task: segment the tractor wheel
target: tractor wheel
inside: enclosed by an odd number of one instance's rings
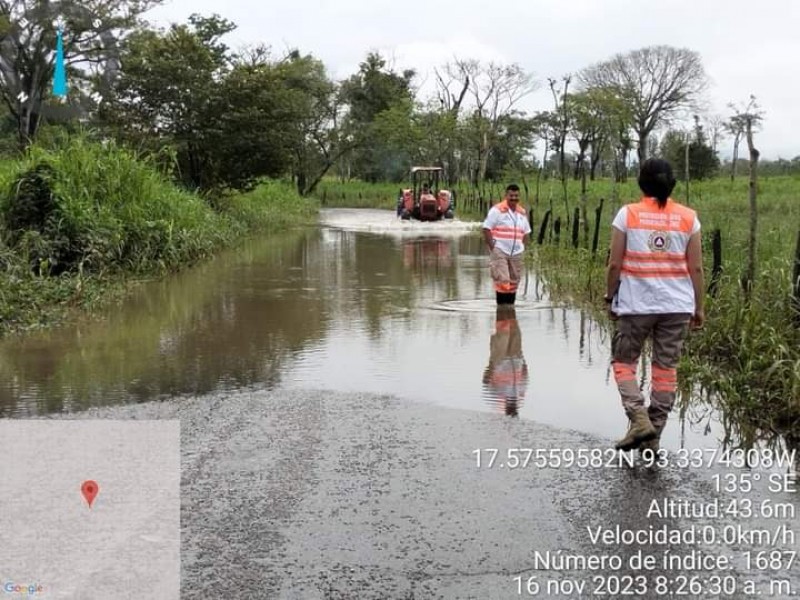
[[[452,209],[448,209],[445,213],[444,216],[445,219],[452,219],[454,218],[454,214]]]

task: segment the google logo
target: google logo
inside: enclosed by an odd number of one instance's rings
[[[44,591],[44,587],[40,584],[28,584],[24,585],[11,582],[6,582],[2,588],[4,592],[11,593],[33,595]]]

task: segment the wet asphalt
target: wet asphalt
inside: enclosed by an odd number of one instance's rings
[[[645,545],[592,543],[588,528],[621,526],[627,529],[708,527],[719,533],[732,526],[799,529],[796,519],[677,518],[646,516],[653,498],[672,498],[703,502],[716,497],[735,498],[715,491],[712,475],[729,472],[719,467],[697,469],[602,466],[579,468],[499,467],[510,449],[587,450],[609,448],[612,441],[505,416],[412,403],[384,396],[279,389],[102,408],[54,418],[175,419],[181,420],[181,500],[182,599],[383,599],[472,598],[476,599],[597,597],[658,598],[752,598],[742,590],[748,580],[767,598],[770,578],[788,578],[793,594],[800,593],[798,565],[778,571],[745,567],[745,550],[797,550],[793,539],[759,549],[742,543]],[[730,558],[733,568],[716,574],[737,581],[735,594],[713,595],[710,569],[654,569],[645,585],[628,563],[638,551],[655,555],[660,563],[665,551],[686,555],[694,551]],[[616,555],[623,563],[622,569],[564,570],[541,562],[547,551],[580,557]],[[764,488],[739,495],[755,502],[768,497],[799,507],[798,493],[771,494]],[[674,593],[684,586],[688,593],[671,596],[654,586],[657,574],[668,576]],[[682,576],[702,578],[693,595]],[[493,467],[487,467],[490,447],[499,451]],[[629,593],[609,593],[608,585],[617,583]],[[478,449],[484,465],[477,467]]]

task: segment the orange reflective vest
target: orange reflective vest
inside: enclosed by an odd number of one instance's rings
[[[496,243],[496,248],[509,255],[517,255],[524,251],[523,239],[526,234],[531,232],[525,209],[518,205],[514,213],[510,211],[507,201],[504,200],[491,208],[483,225],[483,229],[490,229],[492,236]]]
[[[614,226],[626,233],[626,248],[623,257],[619,290],[613,306],[614,311],[618,314],[694,313],[694,291],[689,272],[686,252],[690,237],[699,230],[700,226],[695,211],[669,199],[664,208],[659,208],[654,198],[643,198],[640,202],[628,205],[621,210],[614,221]]]

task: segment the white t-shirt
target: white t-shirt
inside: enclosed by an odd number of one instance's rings
[[[510,210],[504,212],[493,206],[489,211],[486,219],[483,224],[484,229],[493,230],[493,237],[495,241],[495,247],[507,255],[514,256],[524,252],[523,236],[531,233],[527,215]]]

